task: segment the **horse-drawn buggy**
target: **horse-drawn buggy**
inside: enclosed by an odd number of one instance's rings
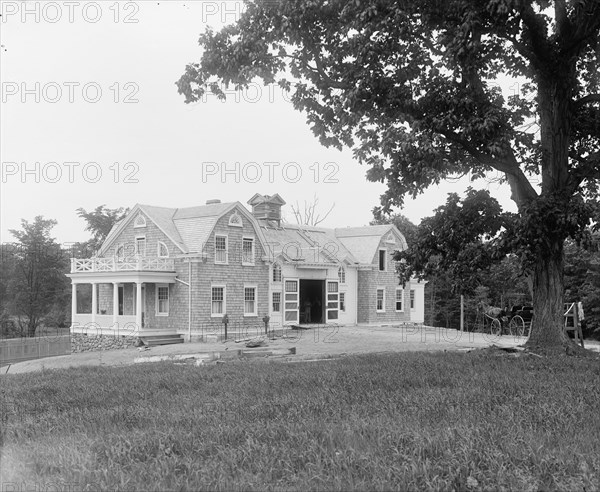
[[[482,315],[480,318],[484,327],[488,331],[493,335],[498,336],[505,334],[522,337],[528,337],[530,332],[533,315],[533,307],[525,305],[515,305],[510,309],[491,306],[481,302],[478,307]]]
[[[528,305],[516,305],[509,309],[490,306],[484,303],[480,303],[478,309],[483,313],[483,325],[488,328],[489,332],[493,335],[498,336],[506,334],[521,337],[529,337],[530,333],[533,316],[533,307]],[[583,316],[582,307],[578,309],[576,303],[566,303],[564,316],[566,320],[564,326],[566,331],[573,331],[575,340],[583,346],[583,338],[581,326],[581,321]]]

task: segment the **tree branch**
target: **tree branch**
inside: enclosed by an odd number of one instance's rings
[[[565,0],[556,0],[554,9],[555,13],[555,17],[557,28],[558,35],[566,39],[566,38],[570,37],[572,30],[572,25],[568,17]]]
[[[460,146],[481,164],[489,166],[505,174],[511,188],[512,193],[511,198],[519,207],[538,195],[527,178],[521,169],[514,155],[513,149],[508,148],[504,159],[497,158],[479,151],[470,142],[453,132],[443,129],[438,131],[452,142]]]
[[[569,188],[571,192],[574,192],[585,179],[600,179],[600,151],[591,154],[585,158],[571,154],[570,157],[581,163],[580,165],[573,170],[570,177]]]
[[[577,109],[586,104],[590,102],[600,102],[600,94],[589,94],[579,99],[574,101],[573,104],[574,108]]]
[[[316,71],[329,87],[340,89],[345,89],[349,88],[349,85],[335,80],[330,77],[326,72],[323,67],[320,57],[316,51],[316,49],[312,49],[311,52],[314,58],[316,69],[307,64],[308,68],[314,71]]]
[[[547,58],[551,51],[546,34],[546,26],[544,20],[535,13],[530,2],[522,2],[520,11],[522,20],[531,39],[530,47],[531,52],[528,58],[531,62],[539,68]]]
[[[595,35],[597,36],[597,31],[600,26],[600,2],[593,0],[594,1],[579,2],[575,12],[575,17],[573,21],[575,29],[569,44],[565,49],[568,53],[577,55],[587,40]]]

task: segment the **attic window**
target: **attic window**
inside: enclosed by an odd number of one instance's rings
[[[281,265],[278,263],[274,263],[273,266],[273,274],[272,281],[275,282],[281,282],[282,280],[282,272]]]
[[[145,217],[141,214],[140,215],[139,213],[134,222],[134,228],[146,227],[146,221]]]
[[[230,216],[228,224],[229,226],[238,227],[243,227],[241,216],[236,211]]]
[[[158,257],[162,257],[164,258],[169,257],[169,252],[168,248],[165,243],[164,243],[160,241],[158,243],[157,249]]]
[[[388,233],[390,234],[388,235],[385,242],[394,244],[395,243],[395,239],[392,233]]]

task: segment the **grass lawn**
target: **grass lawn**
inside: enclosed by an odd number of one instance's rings
[[[571,357],[555,361],[529,356],[515,358],[480,352],[468,354],[444,353],[410,353],[356,356],[330,361],[290,364],[255,362],[229,363],[205,367],[165,363],[116,368],[91,367],[2,377],[2,490],[120,490],[345,490],[436,489],[481,490],[600,489],[600,363]]]

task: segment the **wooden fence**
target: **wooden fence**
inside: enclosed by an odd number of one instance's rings
[[[67,355],[71,354],[71,342],[70,335],[59,335],[55,336],[47,336],[28,338],[4,339],[0,340],[0,366],[12,363],[52,356]]]

